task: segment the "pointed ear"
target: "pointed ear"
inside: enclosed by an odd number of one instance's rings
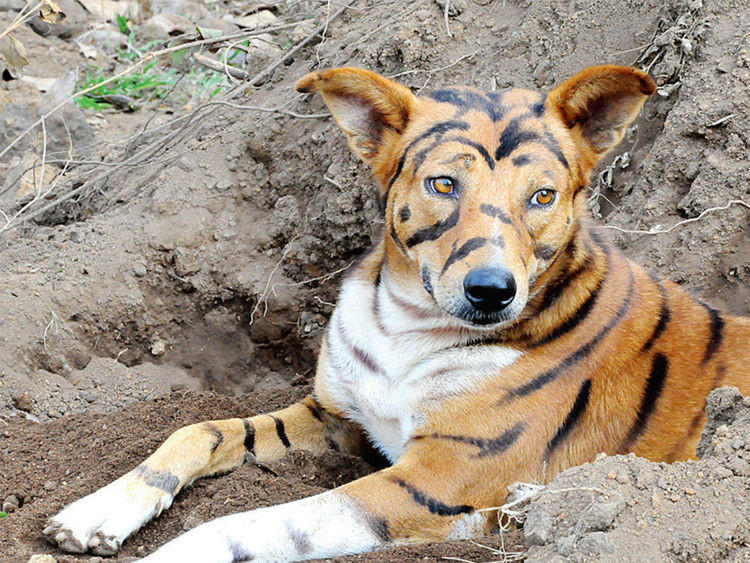
[[[351,148],[362,160],[371,165],[377,178],[382,181],[388,175],[389,167],[396,167],[393,151],[395,144],[408,123],[416,98],[409,89],[372,72],[355,68],[340,68],[307,74],[295,84],[297,91],[305,93],[320,92],[341,129],[346,133]]]
[[[588,68],[580,72],[550,92],[546,102],[546,109],[556,111],[563,123],[571,132],[581,154],[581,161],[586,174],[612,148],[620,142],[628,125],[633,122],[647,97],[655,92],[656,86],[652,79],[642,71],[629,67],[602,65]]]

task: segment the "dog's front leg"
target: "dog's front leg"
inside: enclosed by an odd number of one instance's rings
[[[197,527],[167,544],[145,559],[150,563],[183,562],[292,561],[361,553],[401,543],[476,536],[486,530],[486,518],[474,508],[503,496],[503,489],[493,490],[495,483],[482,479],[485,462],[473,463],[458,451],[460,447],[449,444],[443,448],[432,447],[428,457],[405,454],[396,465],[319,495],[289,503],[223,517]]]
[[[171,505],[176,494],[195,479],[229,470],[242,464],[246,457],[264,463],[278,459],[291,449],[323,451],[332,446],[351,451],[359,444],[361,436],[358,428],[327,410],[308,396],[301,402],[279,411],[246,419],[239,418],[198,423],[177,430],[156,451],[137,467],[103,488],[71,504],[49,520],[44,532],[48,539],[67,552],[92,552],[107,555],[117,552],[121,544],[130,534]]]

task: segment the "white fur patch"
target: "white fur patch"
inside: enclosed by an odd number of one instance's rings
[[[294,561],[360,553],[373,550],[383,546],[383,540],[375,534],[368,522],[364,512],[355,501],[341,493],[330,491],[325,493],[289,503],[226,516],[201,525],[171,541],[142,561],[150,563],[198,562],[213,563],[251,560],[264,561]]]
[[[327,392],[344,412],[363,427],[392,462],[401,456],[414,429],[424,422],[425,414],[442,400],[465,392],[487,378],[495,377],[521,355],[520,351],[501,344],[471,344],[482,333],[469,331],[453,320],[411,301],[384,275],[377,289],[371,283],[351,278],[345,281],[337,306],[329,324],[327,364],[324,368]],[[421,306],[425,314],[414,312]]]

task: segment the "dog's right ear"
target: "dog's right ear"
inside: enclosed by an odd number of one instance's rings
[[[371,166],[376,177],[383,183],[392,174],[396,159],[393,152],[399,138],[409,121],[416,99],[409,89],[370,71],[356,68],[340,68],[307,74],[296,83],[297,91],[305,93],[320,92],[339,126],[347,135],[350,147],[360,158]]]

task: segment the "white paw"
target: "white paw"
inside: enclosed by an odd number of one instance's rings
[[[152,518],[171,505],[173,498],[172,494],[145,485],[130,473],[99,490],[69,505],[49,520],[44,532],[48,540],[67,552],[82,553],[89,551],[99,555],[111,555],[117,553],[123,541],[131,534]]]

